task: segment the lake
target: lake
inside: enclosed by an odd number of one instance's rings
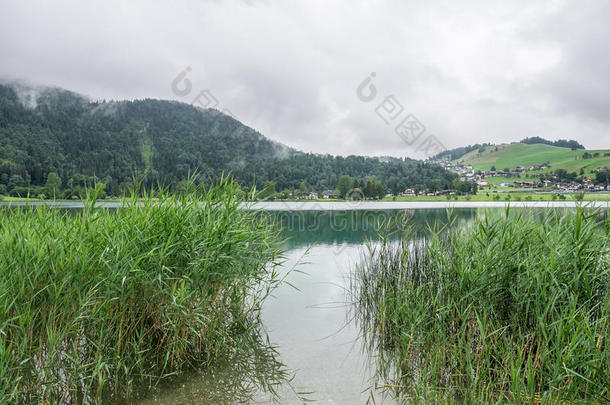
[[[447,223],[447,208],[451,208],[459,226],[466,226],[487,209],[501,209],[506,203],[434,203],[296,202],[274,202],[245,207],[264,210],[260,215],[274,215],[281,224],[286,238],[286,261],[281,270],[286,277],[286,281],[265,304],[262,313],[263,330],[257,331],[258,344],[249,356],[228,357],[212,368],[177,377],[148,392],[138,393],[138,404],[221,404],[257,402],[264,403],[301,404],[304,398],[327,404],[360,404],[374,397],[375,403],[393,404],[393,399],[376,386],[385,382],[375,379],[375,353],[370,353],[365,349],[360,328],[352,319],[353,306],[349,295],[350,275],[365,253],[367,244],[379,240],[379,224],[386,222],[398,224],[410,223],[414,226],[416,238],[426,234],[426,225]],[[574,207],[574,202],[528,203],[532,207]],[[80,209],[83,205],[75,201],[55,205],[63,209]],[[107,208],[119,208],[119,203],[108,202],[100,205]],[[523,206],[514,202],[510,206]]]
[[[303,403],[297,392],[307,392],[306,398],[325,404],[363,404],[373,395],[377,403],[393,404],[392,398],[386,398],[381,390],[370,390],[378,382],[374,378],[374,355],[364,350],[359,326],[352,322],[349,292],[349,275],[363,254],[367,240],[376,241],[379,221],[410,220],[423,235],[427,223],[447,221],[446,211],[441,209],[419,209],[415,210],[374,211],[289,211],[274,213],[284,226],[284,235],[289,238],[286,246],[288,259],[282,270],[288,274],[287,283],[280,287],[266,303],[262,315],[266,336],[276,353],[245,359],[254,363],[242,366],[242,359],[231,359],[217,369],[190,375],[154,390],[140,404],[180,404],[237,403],[255,401],[265,403],[298,404]],[[479,210],[473,209],[460,209],[453,212],[462,224],[471,222]],[[282,367],[293,377],[292,381],[274,381],[274,374]],[[264,391],[264,386],[269,383],[276,383],[277,397]]]
[[[418,201],[401,202],[379,201],[274,201],[270,202],[250,202],[241,204],[244,209],[272,211],[342,211],[365,210],[402,210],[415,209],[480,208],[503,208],[509,205],[516,208],[572,208],[583,204],[603,208],[610,208],[610,201],[604,202],[600,201],[590,202],[564,201],[513,201],[509,202],[499,201],[452,201],[440,202]],[[0,202],[0,207],[15,207],[47,205],[53,207],[68,209],[81,209],[84,205],[79,201],[28,201],[16,201],[14,202]],[[102,201],[96,203],[96,207],[109,208],[120,208],[123,204],[119,201]]]

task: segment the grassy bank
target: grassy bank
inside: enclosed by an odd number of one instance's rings
[[[212,188],[195,190],[185,197],[159,196],[133,199],[131,207],[112,211],[93,208],[95,192],[85,201],[85,210],[70,213],[44,207],[0,210],[0,381],[0,398],[9,403],[89,403],[125,398],[140,384],[153,384],[190,367],[212,362],[219,356],[240,351],[246,340],[242,336],[255,329],[261,304],[278,281],[274,266],[281,258],[279,234],[275,226],[256,213],[237,209],[236,185],[224,180]]]
[[[481,190],[475,195],[447,196],[405,196],[387,197],[380,200],[364,200],[367,201],[377,201],[390,202],[394,201],[401,202],[432,202],[465,201],[488,202],[495,201],[515,201],[532,202],[541,201],[545,202],[556,201],[579,201],[578,193],[570,194],[562,194],[549,192],[545,193],[537,193],[526,190],[520,190],[512,188],[506,188],[499,191]],[[582,201],[599,201],[603,202],[610,201],[610,193],[584,193]],[[341,202],[347,200],[339,199],[334,199],[300,200],[292,199],[290,200],[277,200],[275,201],[298,202]]]
[[[453,201],[477,201],[481,202],[498,201],[521,201],[526,202],[530,201],[534,202],[539,201],[578,201],[578,194],[536,193],[529,191],[522,191],[508,188],[498,192],[485,190],[479,191],[477,195],[453,196],[449,199],[445,196],[428,196],[384,198],[382,201],[436,201],[440,202]],[[583,196],[583,201],[610,201],[610,193],[587,193]]]
[[[501,217],[487,216],[478,220],[472,227],[456,226],[432,232],[432,236],[414,241],[406,234],[399,244],[389,242],[373,245],[354,277],[352,289],[355,295],[357,314],[371,348],[378,356],[379,382],[405,399],[454,402],[602,403],[610,400],[610,224],[603,212],[572,211],[547,211],[544,218],[514,213]]]
[[[12,202],[31,201],[40,201],[40,200],[32,198],[13,197],[9,196],[0,195],[0,201],[7,202]]]
[[[388,202],[392,201],[405,202],[413,201],[428,202],[465,201],[476,201],[480,202],[499,201],[559,201],[563,200],[570,201],[579,201],[578,196],[579,193],[568,194],[552,193],[554,192],[537,193],[527,189],[503,188],[496,190],[481,190],[475,195],[448,196],[400,196],[383,198],[380,200],[365,200],[368,201],[381,201]],[[610,193],[584,193],[583,197],[583,201],[610,201]],[[347,200],[333,198],[335,199],[316,199],[312,200],[298,199],[274,200],[284,202],[339,202]],[[8,203],[13,202],[27,202],[29,201],[42,202],[42,200],[28,198],[0,196],[0,201]],[[120,202],[120,200],[115,198],[105,198],[103,202]],[[73,200],[59,200],[57,201],[74,202]],[[250,201],[256,202],[261,200],[251,199]]]
[[[610,150],[584,150],[580,149],[574,150],[542,144],[528,144],[516,143],[485,147],[483,154],[477,150],[467,153],[457,161],[472,165],[477,170],[490,170],[493,165],[499,170],[506,168],[515,169],[519,164],[529,168],[534,165],[549,162],[551,167],[533,173],[536,174],[545,173],[559,169],[564,169],[570,172],[579,172],[582,167],[588,175],[598,167],[610,166],[610,156],[606,156]],[[584,160],[582,155],[586,152],[592,155],[598,154],[599,156]]]

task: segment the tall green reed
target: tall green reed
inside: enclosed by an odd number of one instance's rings
[[[573,211],[547,211],[542,216],[508,210],[504,216],[486,214],[470,226],[432,227],[428,237],[416,239],[406,233],[398,244],[386,239],[379,244],[371,244],[362,264],[355,273],[352,286],[358,319],[371,349],[376,355],[381,385],[392,390],[405,401],[552,403],[600,403],[610,401],[610,225],[606,212],[581,207]]]
[[[249,340],[243,337],[256,328],[262,303],[279,281],[276,269],[283,259],[278,227],[265,216],[239,209],[238,186],[227,179],[209,187],[190,186],[187,194],[179,196],[137,190],[133,197],[124,199],[124,208],[113,211],[94,207],[100,188],[92,191],[84,201],[85,209],[72,213],[42,206],[0,211],[0,396],[7,402],[89,403],[111,398],[128,398],[135,386],[143,383],[154,384],[185,369],[212,362],[227,353],[240,351]]]

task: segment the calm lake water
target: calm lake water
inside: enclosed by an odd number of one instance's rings
[[[266,335],[276,352],[270,356],[253,357],[245,360],[255,363],[242,367],[241,359],[232,359],[215,370],[193,374],[158,389],[148,395],[140,404],[198,404],[219,403],[226,404],[247,402],[293,404],[304,403],[297,392],[307,392],[306,398],[324,404],[365,404],[373,395],[376,403],[393,404],[393,400],[380,391],[370,389],[378,382],[374,379],[374,355],[364,351],[360,328],[350,320],[349,276],[365,250],[366,240],[378,240],[378,222],[396,219],[411,220],[422,234],[427,223],[447,221],[446,211],[438,209],[374,211],[333,211],[281,212],[275,213],[285,227],[284,234],[289,240],[286,246],[288,259],[282,270],[285,274],[294,268],[302,272],[291,271],[287,279],[290,284],[282,285],[267,302],[263,310],[262,317]],[[471,222],[477,213],[476,209],[461,209],[453,211],[461,223]],[[290,381],[274,381],[274,375],[282,366],[294,378]],[[276,383],[277,396],[264,391],[266,383]]]
[[[275,201],[273,202],[251,202],[242,204],[243,209],[249,209],[271,211],[341,211],[364,210],[398,210],[423,209],[470,208],[502,208],[508,206],[519,208],[572,208],[584,203],[574,201],[513,201],[509,202],[499,201],[449,201],[437,202],[415,201],[406,202],[380,201]],[[16,207],[44,205],[65,209],[81,209],[84,205],[79,201],[61,201],[53,202],[31,201],[27,202],[18,201],[16,202],[0,202],[0,207]],[[105,208],[120,208],[123,203],[116,201],[98,201],[95,206]],[[601,208],[610,208],[610,202],[595,201],[597,202],[584,202],[585,205],[589,205]]]
[[[324,404],[363,404],[373,397],[376,403],[392,404],[394,400],[381,390],[375,389],[376,383],[385,383],[375,379],[375,353],[367,353],[363,346],[362,332],[351,318],[352,307],[349,294],[349,276],[365,253],[367,240],[373,243],[379,238],[379,223],[398,219],[400,223],[410,222],[417,230],[416,236],[425,234],[427,224],[447,222],[447,206],[451,206],[460,226],[465,226],[484,213],[483,207],[504,207],[505,203],[469,203],[467,208],[456,208],[459,204],[429,203],[405,203],[413,209],[404,209],[401,203],[374,203],[376,204],[328,203],[259,203],[256,207],[270,212],[266,214],[277,216],[283,227],[283,235],[289,239],[286,244],[287,260],[281,270],[287,280],[264,305],[262,316],[264,328],[256,335],[260,342],[249,356],[229,357],[211,369],[184,375],[139,396],[138,404],[208,404],[263,403],[301,404],[305,398]],[[80,209],[79,203],[66,203],[61,208]],[[555,204],[561,207],[572,207],[574,203]],[[111,203],[105,207],[114,208],[119,206]],[[387,204],[396,209],[387,210]]]

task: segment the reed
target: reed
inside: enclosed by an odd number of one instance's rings
[[[91,191],[81,212],[68,212],[42,206],[0,210],[0,398],[9,403],[90,403],[129,398],[135,387],[143,383],[153,385],[188,368],[213,363],[217,358],[241,351],[250,339],[242,338],[257,328],[261,304],[280,281],[275,267],[283,260],[278,227],[266,216],[239,209],[238,187],[226,178],[208,188],[191,186],[184,196],[138,193],[124,200],[124,208],[114,211],[94,207],[100,188]]]
[[[610,401],[610,225],[606,212],[580,208],[575,210],[546,212],[542,215],[529,215],[527,211],[506,211],[505,215],[485,215],[470,226],[432,227],[428,237],[416,239],[407,234],[397,243],[387,239],[377,244],[371,243],[367,254],[352,279],[356,316],[365,333],[369,348],[377,358],[378,386],[392,391],[405,401],[484,403],[606,403]]]

